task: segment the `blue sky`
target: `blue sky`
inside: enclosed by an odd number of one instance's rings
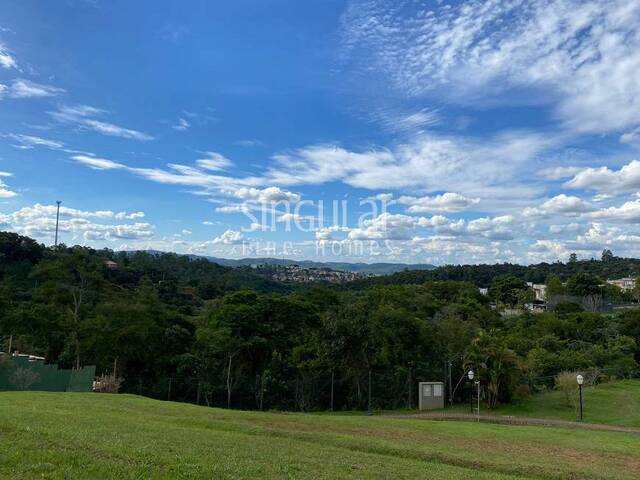
[[[64,243],[116,249],[154,249],[225,257],[268,256],[349,261],[389,261],[447,263],[564,261],[571,251],[586,259],[609,247],[618,255],[638,256],[640,248],[640,6],[637,2],[593,0],[493,1],[320,1],[148,2],[69,0],[56,2],[8,1],[0,18],[0,228],[26,234],[50,245],[54,239],[55,200],[62,200],[61,238]]]

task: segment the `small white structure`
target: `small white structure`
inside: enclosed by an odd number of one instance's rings
[[[440,409],[444,408],[444,386],[443,382],[419,382],[419,410],[425,410]]]
[[[625,291],[633,290],[636,285],[636,279],[631,277],[623,277],[625,278],[611,280],[607,280],[606,283],[616,286]]]
[[[527,282],[527,286],[528,286],[534,291],[535,299],[535,300],[542,301],[546,301],[546,288],[547,288],[545,284],[535,284],[531,282]]]

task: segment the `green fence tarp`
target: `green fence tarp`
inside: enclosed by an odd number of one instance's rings
[[[37,391],[74,392],[88,392],[92,390],[92,386],[95,375],[95,366],[87,366],[80,369],[60,369],[54,364],[45,364],[40,361],[29,362],[28,357],[7,357],[3,355],[0,358],[0,391],[25,390]]]

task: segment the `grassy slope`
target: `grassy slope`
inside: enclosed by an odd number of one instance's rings
[[[635,427],[640,427],[640,380],[624,380],[604,384],[584,389],[584,422],[603,423]],[[561,392],[554,391],[547,393],[536,395],[526,401],[519,404],[506,406],[495,410],[495,414],[524,416],[570,420],[577,420],[578,414],[576,406],[568,405]]]
[[[640,476],[640,437],[631,434],[467,423],[393,419],[379,417],[284,414],[230,411],[157,401],[126,395],[70,394],[8,392],[0,394],[0,477],[23,478],[400,478],[456,479],[570,478],[632,479]]]

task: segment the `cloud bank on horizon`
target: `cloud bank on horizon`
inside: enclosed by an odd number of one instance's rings
[[[232,257],[256,255],[350,261],[397,261],[421,263],[531,262],[566,260],[571,252],[588,259],[607,247],[619,255],[640,256],[640,47],[640,3],[617,0],[525,0],[410,1],[356,0],[323,6],[282,0],[269,7],[258,1],[234,5],[201,5],[179,11],[169,2],[161,2],[153,19],[138,5],[95,4],[43,5],[27,0],[7,9],[0,35],[0,227],[52,243],[56,200],[63,200],[61,237],[64,242],[119,249],[154,249]],[[89,25],[94,33],[67,27],[73,24]],[[50,42],[33,40],[53,34]]]

